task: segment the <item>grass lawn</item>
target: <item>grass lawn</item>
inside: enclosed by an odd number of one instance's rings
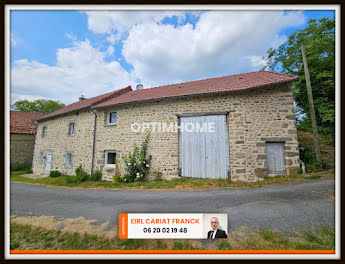
[[[172,180],[165,180],[145,182],[126,183],[122,182],[112,183],[114,182],[98,181],[89,181],[78,183],[73,183],[67,182],[66,178],[71,176],[62,175],[62,176],[53,178],[49,177],[37,179],[21,176],[27,173],[27,171],[11,172],[11,181],[21,182],[35,184],[39,184],[75,188],[102,188],[125,189],[156,189],[163,190],[167,189],[172,190],[196,190],[218,188],[224,188],[228,187],[235,188],[254,188],[267,185],[287,183],[298,182],[306,180],[314,180],[324,178],[334,177],[333,171],[324,171],[316,173],[312,173],[303,175],[301,174],[287,176],[265,177],[262,181],[254,182],[235,182],[228,179],[204,179],[184,178],[180,178]]]
[[[335,248],[335,233],[333,228],[321,223],[314,227],[296,234],[294,237],[287,237],[278,232],[271,229],[259,229],[256,231],[239,230],[229,234],[229,238],[212,241],[171,239],[127,239],[121,240],[117,238],[110,239],[100,235],[81,234],[77,232],[71,233],[58,230],[51,230],[40,227],[35,227],[11,222],[10,239],[10,249],[52,249],[58,250],[75,249],[84,250],[91,249],[95,250],[106,249],[124,249],[128,250],[143,249],[163,249],[182,250],[205,249],[217,249],[221,250],[242,249],[302,249],[306,250],[317,249],[326,249],[330,250]]]

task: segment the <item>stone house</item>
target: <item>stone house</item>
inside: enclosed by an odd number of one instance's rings
[[[36,125],[31,121],[43,116],[45,114],[17,111],[10,111],[10,164],[11,168],[31,166],[33,158],[33,153],[35,138],[35,129]]]
[[[297,172],[299,168],[299,153],[292,92],[292,82],[299,77],[279,73],[264,71],[253,72],[144,89],[139,84],[135,90],[130,87],[88,99],[82,98],[77,102],[37,119],[38,123],[33,164],[34,173],[48,173],[52,168],[71,175],[80,164],[88,171],[101,170],[104,180],[111,180],[116,173],[124,176],[125,170],[122,157],[132,151],[134,143],[141,144],[147,134],[151,133],[147,151],[152,157],[149,179],[154,171],[160,171],[165,179],[180,177],[209,178],[229,178],[242,181],[256,181],[271,175],[289,175]]]

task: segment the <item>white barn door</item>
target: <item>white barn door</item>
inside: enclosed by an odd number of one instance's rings
[[[180,117],[180,123],[185,129],[180,130],[179,155],[179,165],[181,172],[181,176],[185,177],[200,178],[209,178],[213,179],[222,178],[224,179],[228,177],[229,165],[229,148],[228,131],[226,119],[226,115],[207,115],[204,116]],[[213,124],[213,131],[208,129],[210,128],[209,124]],[[199,130],[195,129],[199,125]],[[207,130],[203,130],[206,126]]]

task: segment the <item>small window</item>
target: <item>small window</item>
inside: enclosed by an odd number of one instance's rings
[[[47,127],[43,127],[42,130],[42,136],[43,138],[46,137],[47,131]]]
[[[112,125],[116,124],[116,112],[109,112],[108,114],[107,123],[108,125]]]
[[[116,152],[114,151],[106,151],[105,154],[105,167],[114,167],[115,169],[116,163]]]
[[[69,126],[68,135],[73,136],[75,135],[75,123],[69,123]]]
[[[43,151],[39,152],[39,163],[43,163],[43,152],[41,152]]]
[[[65,163],[66,167],[71,167],[72,165],[72,153],[66,153],[66,159]]]

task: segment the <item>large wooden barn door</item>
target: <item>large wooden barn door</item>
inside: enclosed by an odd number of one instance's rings
[[[184,129],[180,130],[179,155],[179,160],[181,172],[181,176],[185,177],[202,178],[209,178],[213,179],[220,178],[224,179],[228,177],[229,167],[229,148],[228,131],[226,119],[226,115],[208,115],[202,116],[181,117],[180,122]],[[198,123],[200,128],[205,128],[204,123],[207,127],[207,131],[196,131],[195,128],[192,132],[192,127],[196,128]],[[209,123],[213,124],[213,132],[209,130]]]
[[[267,141],[266,145],[267,151],[267,161],[268,173],[270,174],[281,175],[286,175],[285,164],[284,147],[284,143],[268,143]]]

